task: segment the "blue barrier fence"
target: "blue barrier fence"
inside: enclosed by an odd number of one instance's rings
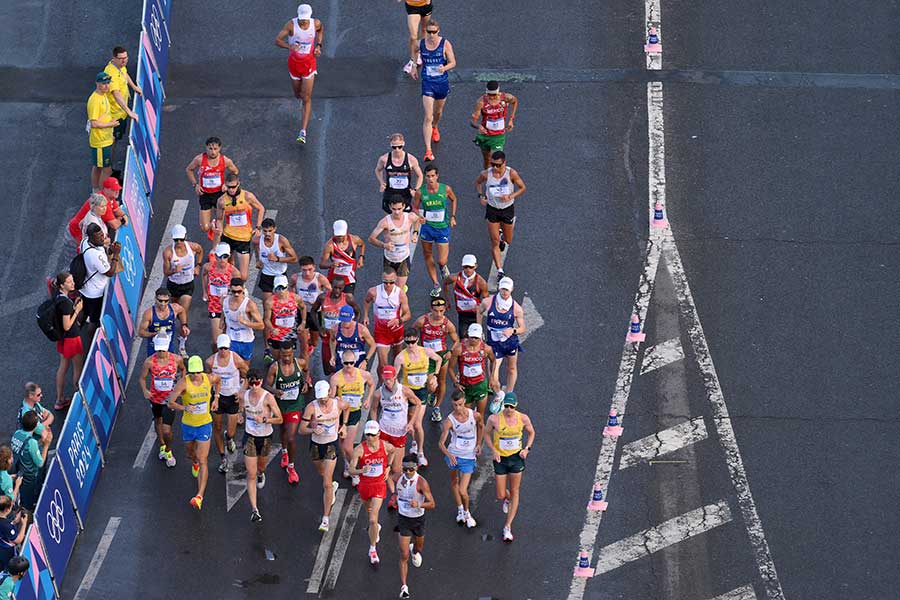
[[[144,0],[140,41],[135,81],[145,93],[135,98],[134,109],[139,118],[132,123],[123,177],[122,203],[129,217],[129,224],[118,229],[117,239],[121,244],[122,272],[112,278],[105,296],[100,328],[90,344],[79,385],[57,440],[56,454],[50,464],[21,553],[31,562],[31,570],[17,585],[14,593],[19,600],[54,600],[58,597],[68,563],[78,536],[85,526],[92,498],[104,466],[104,458],[124,397],[128,363],[145,276],[146,244],[152,210],[152,199],[159,157],[160,125],[170,45],[168,25],[172,0]]]

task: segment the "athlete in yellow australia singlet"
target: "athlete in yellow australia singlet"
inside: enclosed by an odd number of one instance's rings
[[[345,414],[346,435],[340,440],[341,450],[345,460],[343,474],[344,478],[350,478],[349,465],[353,453],[357,430],[361,416],[361,407],[369,409],[372,396],[376,387],[372,374],[356,366],[356,353],[351,349],[347,349],[340,355],[342,368],[333,375],[330,380],[330,395],[347,403],[349,412]],[[359,483],[359,476],[352,476],[352,485],[356,487]]]
[[[192,460],[192,475],[198,479],[198,494],[190,499],[190,505],[199,511],[202,507],[202,502],[208,477],[207,461],[212,433],[212,420],[211,411],[218,410],[218,401],[221,379],[217,374],[205,374],[203,360],[198,356],[193,356],[188,359],[187,376],[177,382],[168,398],[168,405],[171,409],[184,412],[182,419],[182,433],[187,457]]]
[[[396,357],[394,365],[398,372],[402,374],[402,384],[411,389],[421,402],[413,419],[414,427],[413,432],[415,440],[410,452],[418,455],[419,466],[427,466],[428,462],[424,450],[424,430],[422,423],[426,409],[426,405],[434,406],[434,393],[437,388],[437,378],[433,372],[429,373],[432,363],[436,371],[441,370],[443,359],[433,350],[419,345],[420,331],[413,327],[408,327],[404,334],[404,348]]]

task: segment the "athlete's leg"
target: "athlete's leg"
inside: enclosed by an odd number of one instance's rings
[[[492,153],[492,149],[482,149],[483,161],[483,168],[487,170],[490,166],[490,157]]]
[[[227,417],[227,431],[226,429],[228,439],[234,439],[236,433],[238,422],[238,414],[228,414]]]
[[[357,424],[352,426],[347,426],[346,429],[345,435],[340,442],[341,451],[344,458],[345,465],[349,465],[350,463],[354,447],[354,443],[358,426]]]
[[[502,222],[500,225],[502,229],[504,241],[508,244],[512,244],[514,232],[515,227],[515,223],[510,223]]]
[[[196,443],[195,460],[199,464],[198,481],[198,495],[203,496],[207,485],[208,477],[208,455],[210,446],[210,442],[208,441],[199,441]]]
[[[469,500],[468,487],[471,480],[472,474],[468,473],[469,474],[460,474],[459,479],[457,493],[460,499],[457,504],[462,504],[465,511],[469,512]]]
[[[502,269],[502,256],[500,248],[500,224],[488,221],[487,222],[487,227],[490,238],[491,246],[491,252],[493,261],[498,270]]]
[[[172,426],[164,423],[162,423],[161,430],[161,438],[169,451],[171,452],[173,439]]]
[[[295,461],[296,451],[296,439],[299,423],[289,423],[281,425],[281,434],[282,448],[287,449],[289,464],[293,465]]]
[[[389,493],[393,494],[396,488],[395,479],[399,477],[402,472],[401,463],[402,465],[402,457],[405,452],[405,448],[398,448],[394,455],[390,465],[391,471],[391,476],[386,480]]]
[[[462,497],[460,493],[460,478],[459,471],[455,469],[452,469],[448,472],[450,473],[451,487],[451,491],[455,502],[457,506],[465,506]]]
[[[366,502],[366,504],[368,519],[368,535],[371,547],[375,547],[377,543],[379,524],[378,522],[380,509],[383,502],[383,498],[372,498]],[[391,481],[390,477],[387,481]]]
[[[410,56],[410,60],[415,61],[417,56],[419,43],[418,42],[421,36],[419,35],[420,25],[423,19],[421,15],[417,14],[407,14],[407,21],[409,35],[408,42]]]
[[[423,125],[423,135],[425,144],[426,154],[431,152],[432,134],[434,114],[435,99],[432,97],[423,95],[422,100],[424,112]]]
[[[257,491],[256,482],[258,470],[258,462],[257,457],[249,457],[245,455],[244,461],[246,469],[246,487],[248,496],[252,510],[257,510]]]
[[[383,364],[393,364],[393,362],[403,349],[403,343],[401,342],[391,346],[391,353],[390,357],[391,363],[380,363]]]
[[[212,209],[200,209],[199,214],[199,218],[201,230],[205,233],[210,230],[211,223],[211,219]]]
[[[448,263],[449,253],[449,243],[437,243],[437,265],[439,270],[443,272]]]
[[[192,462],[196,462],[196,455],[195,450],[196,442],[191,441],[185,443],[185,452],[186,458]]]
[[[426,410],[426,406],[424,403],[419,405],[416,411],[416,415],[414,417],[414,433],[416,442],[418,446],[418,452],[420,457],[424,455],[425,452],[424,447],[424,435],[423,420]],[[401,451],[398,456],[404,453]]]
[[[398,534],[398,538],[400,554],[399,560],[401,585],[407,585],[408,563],[410,556],[410,546],[412,538],[409,536],[405,536],[401,534]]]
[[[488,396],[486,395],[477,400],[476,405],[476,411],[481,415],[485,421],[488,417],[487,412]]]
[[[225,452],[225,446],[222,431],[222,424],[223,414],[214,413],[212,414],[213,420],[213,436],[215,444],[220,456],[224,456]]]
[[[442,117],[443,108],[446,101],[446,97],[442,99],[434,101],[432,124],[433,128],[438,128],[440,121]]]
[[[441,368],[437,374],[437,387],[435,399],[435,407],[440,407],[444,398],[446,391],[447,376],[449,363],[445,359],[442,363]]]
[[[506,519],[505,526],[510,528],[516,515],[519,503],[519,494],[522,476],[522,472],[517,473],[511,473],[508,475],[509,479],[509,510]]]
[[[507,357],[507,376],[506,389],[509,393],[513,391],[517,380],[517,366],[518,354]]]
[[[388,365],[393,364],[389,359],[391,347],[386,345],[376,345],[376,353],[379,365]],[[378,379],[381,384],[381,369],[379,367]]]
[[[501,501],[509,499],[509,493],[507,487],[507,475],[499,475],[495,474],[496,499]]]
[[[217,317],[215,318],[209,318],[210,325],[212,338],[211,345],[212,351],[215,353],[218,349],[216,346],[216,337],[222,332],[221,321],[221,317]]]
[[[300,99],[303,104],[303,112],[301,129],[305,130],[307,129],[311,114],[311,98],[314,85],[315,76],[314,75],[306,79],[301,80],[301,95]]]
[[[438,285],[437,272],[433,256],[433,243],[422,241],[421,244],[425,264],[427,272],[434,285]]]
[[[249,252],[247,253],[235,253],[237,258],[235,264],[239,269],[241,278],[246,282],[248,278],[249,270],[249,266],[250,256]]]
[[[323,495],[323,513],[326,517],[330,516],[332,505],[334,501],[333,475],[337,461],[336,459],[326,459],[317,462],[317,469],[322,477]]]
[[[499,377],[501,366],[504,360],[505,359],[501,357],[496,359],[494,363],[494,368],[492,372],[492,380],[499,382]]]
[[[160,446],[166,446],[170,450],[172,449],[167,445],[166,437],[164,431],[164,427],[162,417],[154,418],[154,426]]]

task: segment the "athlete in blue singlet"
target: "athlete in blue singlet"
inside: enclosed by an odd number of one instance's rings
[[[333,346],[331,356],[336,358],[342,356],[344,352],[348,350],[353,352],[356,358],[354,366],[361,367],[365,364],[363,368],[368,367],[376,349],[374,339],[366,327],[354,321],[355,313],[352,307],[346,306],[340,308],[339,317],[339,324],[333,331],[330,342]]]
[[[504,388],[507,392],[513,391],[517,377],[517,367],[518,351],[522,349],[519,340],[519,335],[525,333],[524,313],[521,305],[512,299],[513,280],[508,277],[503,277],[498,284],[498,293],[483,300],[478,311],[487,329],[488,337],[487,341],[493,350],[496,360],[494,366],[493,380],[498,380],[500,365],[505,357],[507,364],[507,382]]]
[[[187,336],[191,332],[185,323],[184,310],[179,304],[170,302],[171,298],[169,290],[165,288],[159,288],[155,295],[155,303],[144,312],[138,329],[139,336],[146,338],[154,338],[160,331],[169,338],[169,352],[177,353],[177,335]],[[147,344],[147,357],[155,353],[153,342]],[[176,330],[176,318],[180,322]]]
[[[424,110],[423,133],[426,150],[424,157],[425,162],[434,160],[431,143],[441,141],[438,126],[446,99],[450,91],[448,71],[456,67],[456,61],[452,45],[449,41],[439,35],[440,27],[437,21],[432,18],[425,29],[426,36],[419,44],[419,57],[421,65],[422,97]],[[413,70],[410,74],[414,79],[418,76],[417,71]]]

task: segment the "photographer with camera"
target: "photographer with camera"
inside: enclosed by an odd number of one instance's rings
[[[85,279],[78,289],[83,299],[83,309],[86,320],[85,325],[86,340],[90,341],[100,322],[104,294],[109,283],[111,276],[121,271],[121,260],[119,254],[122,246],[117,242],[110,243],[109,237],[97,223],[92,223],[85,229],[86,237],[80,245],[80,250],[83,256]]]

